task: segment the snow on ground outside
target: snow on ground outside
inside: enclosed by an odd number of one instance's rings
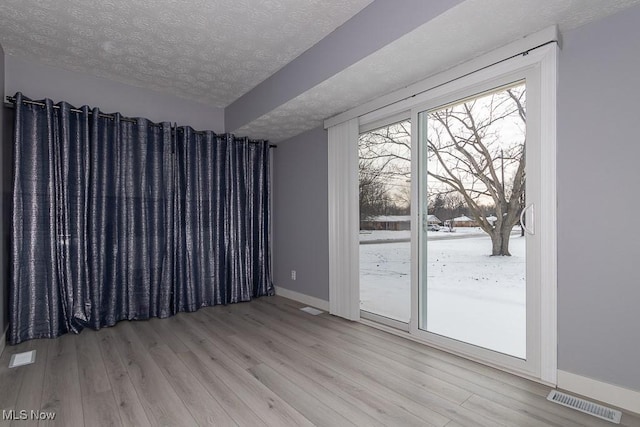
[[[525,239],[519,235],[519,229],[513,233],[510,244],[511,257],[490,257],[490,238],[477,228],[456,228],[454,233],[430,232],[427,248],[428,255],[427,274],[428,289],[427,310],[427,329],[431,332],[515,356],[525,358],[526,351]],[[360,245],[360,279],[361,309],[405,322],[410,318],[410,242],[382,242],[386,240],[409,239],[410,231],[375,231],[360,234],[361,240],[378,241],[384,243],[372,243]]]
[[[381,241],[388,241],[410,239],[411,235],[411,231],[409,230],[398,231],[384,230],[361,230],[359,236],[360,242]],[[434,232],[428,232],[429,239],[436,240],[445,239],[455,237],[472,236],[470,235],[481,236],[486,236],[486,233],[477,227],[457,227],[450,233],[447,228],[442,227],[440,231]]]

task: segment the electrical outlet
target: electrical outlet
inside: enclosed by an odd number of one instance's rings
[[[291,270],[291,279],[295,281],[297,276],[296,271],[297,270]]]

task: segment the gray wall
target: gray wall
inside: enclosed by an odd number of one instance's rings
[[[119,112],[128,117],[144,117],[156,122],[168,121],[191,126],[198,130],[212,130],[218,133],[224,133],[224,110],[173,96],[104,79],[87,74],[64,70],[29,61],[19,57],[5,56],[6,73],[4,81],[6,94],[13,95],[19,91],[32,99],[51,98],[54,102],[65,101],[76,106],[88,105],[92,107],[99,107],[104,113]]]
[[[7,311],[8,299],[8,269],[7,250],[8,239],[4,232],[8,232],[8,224],[4,224],[7,217],[5,213],[6,194],[5,189],[5,178],[7,166],[12,166],[7,161],[4,150],[5,145],[4,130],[4,109],[0,103],[0,188],[2,192],[0,196],[0,340],[4,340],[3,334],[8,324],[8,315]],[[4,85],[5,55],[2,47],[0,44],[0,94],[4,100]]]
[[[328,173],[327,132],[321,128],[316,128],[279,144],[274,151],[274,240],[274,282],[276,286],[325,300],[329,298],[328,275]],[[297,270],[297,281],[291,280],[291,270]]]
[[[640,212],[640,165],[640,144],[638,125],[640,114],[640,58],[638,54],[640,7],[636,7],[564,34],[559,66],[558,119],[558,281],[559,369],[640,391],[640,239],[635,218]]]

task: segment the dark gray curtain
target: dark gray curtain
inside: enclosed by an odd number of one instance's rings
[[[90,112],[86,106],[77,113],[68,103],[59,103],[55,109],[52,100],[43,100],[44,106],[25,104],[22,94],[16,94],[9,343],[15,344],[28,339],[50,337],[88,327],[95,329],[112,325],[120,320],[170,316],[180,311],[192,311],[204,306],[243,301],[273,293],[270,274],[269,229],[269,143],[182,128],[173,129],[168,123],[155,124],[144,119],[128,120],[116,114],[105,117],[96,109]]]
[[[252,297],[271,293],[268,244],[269,228],[269,148],[267,143],[257,143],[227,135],[217,135],[211,132],[197,133],[188,127],[177,129],[175,152],[176,163],[175,198],[176,281],[178,285],[175,298],[176,311],[192,311],[202,306],[231,302],[249,301]]]

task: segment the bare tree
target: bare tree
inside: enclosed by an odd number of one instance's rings
[[[440,184],[441,191],[454,190],[462,196],[470,215],[492,239],[492,255],[510,255],[509,242],[512,229],[517,224],[525,192],[525,91],[524,84],[428,113],[427,143],[429,156],[428,176]],[[486,204],[494,206],[496,219],[492,223],[485,218]]]
[[[360,159],[375,164],[378,169],[380,169],[382,175],[389,179],[402,179],[406,180],[410,178],[411,168],[411,126],[409,120],[400,122],[361,134],[359,140],[359,151]]]
[[[379,167],[375,167],[370,160],[360,159],[359,164],[359,193],[360,221],[370,220],[372,217],[386,213],[391,202],[386,184]]]
[[[361,134],[359,144],[359,180],[360,202],[360,217],[361,221],[376,215],[389,214],[408,214],[410,203],[409,181],[410,175],[410,123],[406,121]]]
[[[454,190],[450,190],[449,192],[432,192],[428,197],[428,202],[427,209],[429,213],[434,215],[441,220],[450,220],[458,216],[465,215],[468,213],[468,209],[462,196]]]
[[[426,190],[430,213],[436,210],[443,216],[466,214],[475,220],[482,229],[490,235],[492,243],[492,255],[510,255],[509,242],[512,229],[516,225],[524,204],[525,178],[525,127],[526,121],[525,98],[525,86],[521,84],[428,113],[427,118],[427,174],[429,178]],[[378,177],[387,182],[410,178],[411,146],[411,125],[408,120],[361,134],[359,147],[361,160],[376,166],[379,172]],[[487,212],[495,212],[496,221],[487,221]]]

